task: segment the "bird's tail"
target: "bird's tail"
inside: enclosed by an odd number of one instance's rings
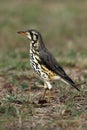
[[[79,91],[81,90],[77,87],[82,86],[80,85],[87,83],[85,82],[77,84],[69,77],[67,76],[64,80],[72,86]]]

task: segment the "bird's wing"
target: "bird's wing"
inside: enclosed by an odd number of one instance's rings
[[[44,66],[46,67],[50,70],[54,72],[62,78],[67,82],[72,85],[72,86],[78,90],[79,90],[76,86],[76,85],[72,80],[66,73],[63,69],[58,63],[51,53],[49,52],[47,51],[49,50],[44,50],[40,51],[40,64],[46,65]]]
[[[51,53],[46,50],[45,51],[41,51],[40,54],[40,58],[41,62],[40,60],[41,64],[45,65],[45,67],[46,67],[50,70],[54,72],[58,75],[62,77],[66,77],[67,76],[65,72],[62,68],[58,63]]]

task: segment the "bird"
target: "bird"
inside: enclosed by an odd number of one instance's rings
[[[80,91],[78,87],[77,86],[77,85],[68,75],[65,71],[60,65],[55,58],[51,53],[46,47],[43,40],[42,36],[40,32],[34,29],[28,29],[30,30],[23,31],[19,31],[16,33],[26,36],[30,41],[30,65],[33,70],[37,73],[44,83],[43,88],[44,86],[44,92],[41,99],[43,99],[44,100],[46,93],[47,88],[49,90],[48,101],[49,103],[50,101],[52,86],[51,81],[56,80],[60,80],[66,83],[67,84],[71,85],[73,87],[77,90]]]

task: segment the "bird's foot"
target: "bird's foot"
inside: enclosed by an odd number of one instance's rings
[[[38,102],[38,104],[44,104],[48,103],[46,99],[42,98],[43,99],[40,98]]]

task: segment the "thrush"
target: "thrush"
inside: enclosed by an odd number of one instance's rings
[[[44,82],[44,86],[45,90],[44,88],[43,99],[44,99],[46,92],[47,89],[49,89],[49,92],[48,101],[50,101],[50,93],[52,92],[50,92],[52,88],[52,86],[50,82],[53,80],[60,80],[66,83],[71,85],[73,87],[79,91],[80,91],[75,83],[67,74],[64,70],[59,64],[54,57],[48,50],[45,46],[43,39],[41,35],[37,30],[31,29],[32,30],[23,31],[19,31],[18,33],[26,36],[30,41],[30,64],[32,68],[40,77],[43,81]]]

